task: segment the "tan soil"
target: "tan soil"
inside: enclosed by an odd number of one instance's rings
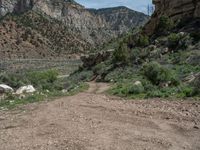
[[[108,96],[102,93],[102,92],[110,87],[106,84],[100,83],[90,83],[90,89],[86,92],[80,93],[74,96],[61,98],[54,101],[31,104],[18,108],[12,111],[0,111],[0,150],[200,150],[200,102],[188,101],[162,101],[157,99],[147,100],[124,100],[120,98]]]

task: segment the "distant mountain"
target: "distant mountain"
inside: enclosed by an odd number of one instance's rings
[[[148,19],[148,17],[142,13],[135,11],[123,6],[119,6],[121,7],[106,8],[98,9],[89,9],[87,10],[95,15],[99,16],[104,19],[107,23],[109,28],[114,31],[121,33],[122,33],[126,32],[130,30],[130,28],[140,26],[144,24]]]
[[[0,0],[0,58],[33,58],[56,57],[65,57],[71,54],[77,55],[78,54],[84,53],[112,39],[117,37],[121,34],[126,32],[132,28],[140,26],[145,24],[149,17],[144,14],[132,10],[125,7],[108,8],[95,10],[96,9],[87,9],[73,0]]]

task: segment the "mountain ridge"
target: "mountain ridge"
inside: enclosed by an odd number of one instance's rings
[[[0,17],[4,24],[3,26],[1,21],[0,26],[1,31],[6,30],[6,21],[1,17],[3,16],[9,20],[8,18],[14,22],[14,25],[17,21],[17,27],[21,27],[34,29],[34,32],[40,34],[42,38],[49,40],[53,45],[53,49],[49,44],[43,45],[45,49],[49,49],[55,51],[59,51],[60,55],[66,57],[68,52],[70,53],[78,54],[83,53],[95,48],[108,41],[114,38],[116,38],[121,34],[128,32],[131,28],[140,26],[146,23],[149,17],[146,15],[132,10],[128,8],[122,7],[111,8],[105,9],[95,10],[98,12],[97,14],[93,13],[93,10],[88,9],[74,1],[68,0],[67,1],[61,0],[0,0]],[[41,29],[33,26],[38,26],[39,24],[37,20],[42,20],[46,22],[53,19],[54,21],[54,26],[59,26],[61,23],[68,31],[68,35],[65,31],[61,31],[56,27],[59,33],[60,32],[57,42],[52,42],[52,38],[46,36],[48,31],[45,29],[41,33]],[[0,42],[1,51],[7,49],[8,45],[12,45],[8,37],[7,41]],[[15,44],[13,45],[19,49],[23,49],[23,47]],[[66,36],[71,36],[75,36],[72,39],[68,38],[68,41],[66,41]],[[10,29],[9,31],[18,32],[21,30]],[[14,39],[14,43],[18,40],[15,35]],[[48,28],[44,26],[40,26],[40,28]],[[58,46],[57,43],[63,43]],[[43,57],[35,55],[34,57]],[[8,53],[12,53],[9,49]],[[46,23],[50,26],[52,24]],[[108,10],[105,12],[102,10]],[[9,17],[5,17],[6,14]],[[59,39],[64,42],[60,42]],[[15,19],[18,17],[19,20]],[[37,18],[40,16],[42,18]],[[37,40],[34,42],[38,42]],[[42,47],[38,47],[42,49]]]

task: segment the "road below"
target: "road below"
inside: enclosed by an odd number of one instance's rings
[[[53,101],[30,104],[11,111],[0,111],[0,150],[200,150],[200,102],[190,101],[165,101],[157,99],[145,100],[125,100],[121,98],[105,95],[107,94],[102,93],[110,87],[106,84],[102,83],[89,83],[90,87],[88,91],[69,97],[64,97]]]

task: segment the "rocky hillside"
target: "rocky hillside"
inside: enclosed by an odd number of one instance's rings
[[[111,39],[115,38],[121,34],[126,32],[132,28],[142,25],[148,20],[148,16],[138,12],[129,9],[125,7],[120,7],[96,10],[92,9],[88,9],[72,0],[0,0],[0,19],[1,17],[0,26],[0,57],[5,58],[32,58],[55,57],[65,57],[69,54],[77,54],[84,53],[106,42]]]
[[[177,22],[177,21],[189,18],[196,18],[200,17],[200,1],[198,0],[164,0],[166,1],[160,0],[153,0],[153,2],[155,6],[155,11],[151,18],[145,27],[145,33],[149,35],[153,34],[159,22],[160,17],[162,16],[166,16],[170,17],[173,21]]]
[[[115,51],[109,51],[82,57],[83,65],[79,72],[76,72],[71,78],[75,78],[79,77],[79,80],[89,81],[92,80],[107,82],[111,82],[114,86],[109,92],[112,94],[125,97],[141,99],[142,98],[150,98],[154,97],[163,98],[172,98],[173,100],[177,98],[184,98],[191,97],[199,99],[200,95],[200,18],[199,7],[200,1],[194,0],[153,0],[156,7],[155,12],[149,21],[144,27],[143,30],[137,30],[124,36],[113,43],[109,43],[110,50],[115,45]]]
[[[88,11],[92,13],[96,16],[99,16],[105,20],[106,23],[107,21],[107,28],[111,28],[113,31],[122,33],[126,32],[130,30],[130,28],[127,28],[127,26],[132,27],[136,27],[141,25],[141,22],[143,22],[147,21],[147,15],[146,17],[143,13],[139,13],[130,9],[126,7],[122,7],[122,6],[120,7],[111,8],[95,9],[88,9]]]

